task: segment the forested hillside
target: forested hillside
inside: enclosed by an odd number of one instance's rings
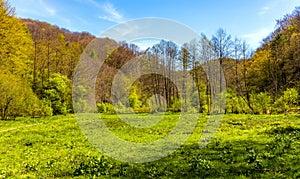
[[[175,74],[188,72],[193,77],[196,87],[186,92],[190,97],[187,102],[191,104],[196,97],[200,101],[199,112],[204,113],[209,113],[211,92],[209,83],[203,69],[204,64],[203,55],[209,52],[215,55],[208,60],[219,61],[224,71],[227,85],[226,99],[227,97],[226,113],[252,113],[256,114],[271,113],[286,113],[292,111],[297,111],[300,99],[298,94],[300,90],[300,8],[298,7],[291,13],[278,20],[275,31],[264,39],[261,47],[252,52],[246,42],[233,37],[223,29],[219,29],[212,38],[202,35],[200,39],[194,40],[179,46],[174,43],[163,40],[158,44],[141,52],[137,46],[123,42],[110,41],[119,45],[112,51],[99,71],[96,90],[99,112],[114,112],[110,105],[111,101],[110,90],[113,76],[126,62],[135,57],[142,55],[148,56],[149,64],[156,63]],[[72,32],[47,23],[29,19],[19,19],[14,16],[14,8],[2,0],[0,4],[0,100],[0,112],[2,120],[13,119],[17,116],[31,116],[35,117],[56,115],[72,112],[71,91],[73,73],[81,54],[85,48],[95,37],[87,32]],[[165,98],[168,111],[180,111],[177,92],[168,79],[157,75],[148,75],[141,78],[135,82],[131,89],[129,102],[131,107],[137,112],[150,112],[149,103],[150,94],[159,94]],[[152,59],[156,55],[167,57],[159,59]]]

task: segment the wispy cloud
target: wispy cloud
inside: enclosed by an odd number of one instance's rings
[[[97,8],[101,8],[101,6],[97,1],[93,0],[79,0],[77,1],[83,2],[87,2],[92,5],[96,7]]]
[[[255,48],[259,47],[260,44],[263,38],[264,39],[266,37],[272,32],[273,28],[269,28],[265,27],[263,28],[262,28],[256,32],[246,34],[242,35],[242,39],[243,38],[248,42],[251,47],[255,49]]]
[[[50,16],[55,16],[56,14],[56,10],[48,7],[45,8],[45,9]]]
[[[94,0],[86,0],[86,2],[87,2],[93,6],[97,8],[103,12],[103,15],[97,16],[101,19],[109,21],[116,23],[124,22],[126,20],[123,14],[117,10],[117,9],[112,3],[108,2],[104,3],[100,3]]]
[[[283,13],[284,14],[289,12],[295,8],[293,7],[299,6],[299,1],[293,0],[270,0],[265,4],[259,9],[258,8],[257,15],[259,16],[263,16],[268,14],[272,14],[274,13],[279,14],[279,15]]]
[[[51,17],[56,16],[57,12],[57,10],[52,6],[47,3],[43,0],[36,0],[38,1],[32,0],[26,0],[28,1],[20,0],[15,0],[14,3],[18,7],[17,10],[17,15],[19,15],[25,17],[37,16],[42,17]]]
[[[106,3],[101,6],[101,7],[104,11],[105,13],[106,14],[98,17],[101,19],[102,19],[113,22],[118,23],[123,22],[125,19],[123,15],[115,8],[113,4],[109,3]]]
[[[39,5],[41,8],[42,9],[50,16],[55,16],[56,14],[56,9],[48,4],[43,0],[38,0]]]
[[[259,10],[258,15],[262,16],[268,13],[271,9],[271,7],[269,6],[265,6],[263,7]]]
[[[42,21],[46,21],[62,27],[67,28],[71,30],[74,29],[72,25],[72,21],[73,19],[68,18],[66,13],[62,14],[59,10],[59,6],[52,1],[42,0],[14,0],[12,4],[16,9],[16,14],[18,17],[27,18],[37,19]],[[52,23],[54,18],[56,22]]]

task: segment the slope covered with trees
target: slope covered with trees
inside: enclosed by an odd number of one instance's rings
[[[15,9],[8,4],[3,1],[0,1],[0,72],[0,115],[1,119],[6,119],[20,115],[30,115],[35,104],[37,100],[30,87],[30,84],[25,80],[29,80],[30,74],[27,73],[30,68],[32,61],[30,57],[33,53],[33,42],[31,38],[27,27],[20,20],[13,17]]]
[[[210,104],[213,92],[210,84],[207,78],[207,71],[203,70],[207,61],[219,61],[225,77],[227,90],[226,97],[227,98],[226,113],[245,113],[264,114],[268,113],[272,114],[293,111],[299,111],[298,104],[299,106],[300,76],[299,58],[300,52],[300,37],[299,33],[300,29],[300,10],[298,6],[292,13],[287,15],[282,19],[277,21],[276,29],[267,37],[263,40],[262,44],[256,51],[252,51],[247,44],[247,42],[234,38],[223,29],[219,29],[211,39],[208,38],[203,34],[200,39],[187,42],[181,48],[174,43],[162,40],[160,43],[146,50],[145,54],[152,54],[148,64],[158,64],[162,66],[164,76],[174,75],[188,71],[196,83],[196,87],[186,93],[189,96],[188,103],[193,104],[193,99],[198,98],[199,102],[199,112],[210,112]],[[137,98],[135,106],[136,111],[149,111],[149,96],[156,94],[160,94],[166,101],[168,110],[175,111],[180,108],[180,103],[176,103],[178,96],[171,83],[167,78],[161,78],[156,75],[144,76],[135,83],[131,94]],[[162,99],[156,96],[158,103],[162,103]],[[219,84],[219,91],[224,91]],[[108,102],[99,100],[98,102]]]
[[[254,96],[253,103],[257,102],[266,108],[270,107],[275,112],[283,112],[291,109],[299,103],[299,98],[298,93],[300,90],[300,58],[299,54],[300,36],[300,8],[298,7],[291,14],[287,15],[282,19],[277,21],[277,29],[267,37],[261,47],[255,53],[252,58],[248,63],[247,78],[247,85],[252,92],[259,95]],[[261,104],[262,102],[266,104]]]
[[[208,79],[207,72],[213,69],[207,69],[207,64],[214,61],[218,62],[226,80],[226,90],[219,84],[215,84],[223,94],[227,91],[226,95],[227,103],[225,113],[281,113],[296,110],[299,105],[300,77],[300,7],[278,21],[275,31],[264,39],[262,45],[254,52],[249,49],[248,43],[233,37],[223,29],[219,29],[211,39],[202,34],[200,39],[190,41],[180,46],[172,42],[163,40],[145,51],[140,51],[136,45],[110,40],[111,44],[117,44],[118,48],[112,50],[100,70],[96,83],[96,99],[100,112],[115,112],[111,105],[112,101],[111,90],[113,78],[121,67],[135,57],[143,56],[143,60],[147,62],[150,68],[156,67],[161,71],[161,75],[153,74],[145,75],[136,80],[130,88],[129,101],[130,107],[137,112],[160,111],[159,106],[165,105],[168,111],[181,111],[180,97],[185,97],[184,101],[187,105],[202,113],[214,112],[211,106],[212,97],[215,92]],[[42,22],[29,19],[19,19],[14,16],[14,9],[6,1],[0,0],[0,93],[0,107],[1,119],[7,119],[22,115],[35,116],[46,116],[56,114],[65,114],[72,111],[71,94],[71,89],[74,70],[81,55],[85,48],[95,37],[87,32],[71,32],[65,29]],[[183,96],[179,95],[175,83],[183,85]],[[189,74],[195,82],[185,84],[183,83]],[[155,103],[157,107],[151,108],[149,107]],[[169,80],[166,76],[175,79],[175,81]]]
[[[73,33],[68,31],[46,23],[27,19],[19,19],[14,16],[16,10],[5,1],[0,0],[0,43],[1,47],[0,52],[0,94],[1,98],[0,105],[1,119],[6,119],[13,118],[17,116],[27,115],[32,116],[44,116],[56,114],[64,114],[71,111],[71,84],[72,74],[80,55],[85,47],[94,37],[88,33]]]

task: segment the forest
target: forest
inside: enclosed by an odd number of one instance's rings
[[[186,72],[192,76],[194,83],[193,89],[186,91],[186,96],[192,96],[186,101],[191,104],[196,97],[199,102],[197,109],[200,113],[211,113],[210,104],[211,92],[209,83],[203,67],[207,61],[218,61],[222,67],[226,81],[226,106],[225,113],[264,114],[273,114],[293,112],[299,112],[300,68],[300,9],[298,6],[292,13],[286,15],[277,21],[276,29],[267,37],[263,39],[260,47],[254,51],[250,49],[246,42],[238,38],[234,38],[221,27],[211,38],[201,33],[201,39],[189,41],[180,47],[173,42],[164,40],[150,48],[143,51],[136,45],[125,42],[119,42],[109,39],[110,43],[118,46],[109,56],[100,70],[97,78],[96,97],[99,112],[113,113],[110,90],[114,73],[131,59],[141,55],[151,54],[150,64],[159,64],[162,68],[166,68],[173,75]],[[1,0],[1,48],[0,52],[1,58],[0,66],[1,70],[0,78],[1,88],[0,92],[1,100],[0,107],[2,120],[13,119],[18,116],[26,116],[39,117],[73,113],[71,97],[73,73],[79,59],[86,46],[96,37],[86,32],[72,32],[47,23],[28,19],[19,19],[14,16],[16,10],[6,2]],[[152,94],[160,94],[166,101],[167,111],[180,111],[179,97],[171,83],[167,78],[155,74],[142,77],[131,86],[129,98],[130,108],[137,112],[150,112],[149,100]],[[162,58],[152,58],[159,55]]]

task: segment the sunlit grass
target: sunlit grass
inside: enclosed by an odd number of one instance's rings
[[[296,115],[279,115],[275,116],[265,115],[225,115],[221,125],[213,140],[204,148],[199,149],[199,141],[208,117],[200,115],[197,125],[187,142],[170,156],[154,162],[141,164],[133,164],[120,162],[108,157],[101,158],[101,153],[91,145],[81,131],[73,114],[42,119],[19,118],[15,121],[0,121],[0,178],[11,177],[43,177],[73,177],[78,176],[84,178],[93,176],[122,177],[130,178],[185,177],[206,177],[210,178],[223,177],[248,177],[252,178],[261,177],[267,178],[274,177],[296,178],[300,176],[300,117]],[[156,140],[168,134],[177,123],[179,114],[166,114],[163,119],[152,128],[134,128],[119,119],[118,115],[101,115],[112,132],[125,140],[142,143]],[[130,115],[121,116],[130,118]]]

